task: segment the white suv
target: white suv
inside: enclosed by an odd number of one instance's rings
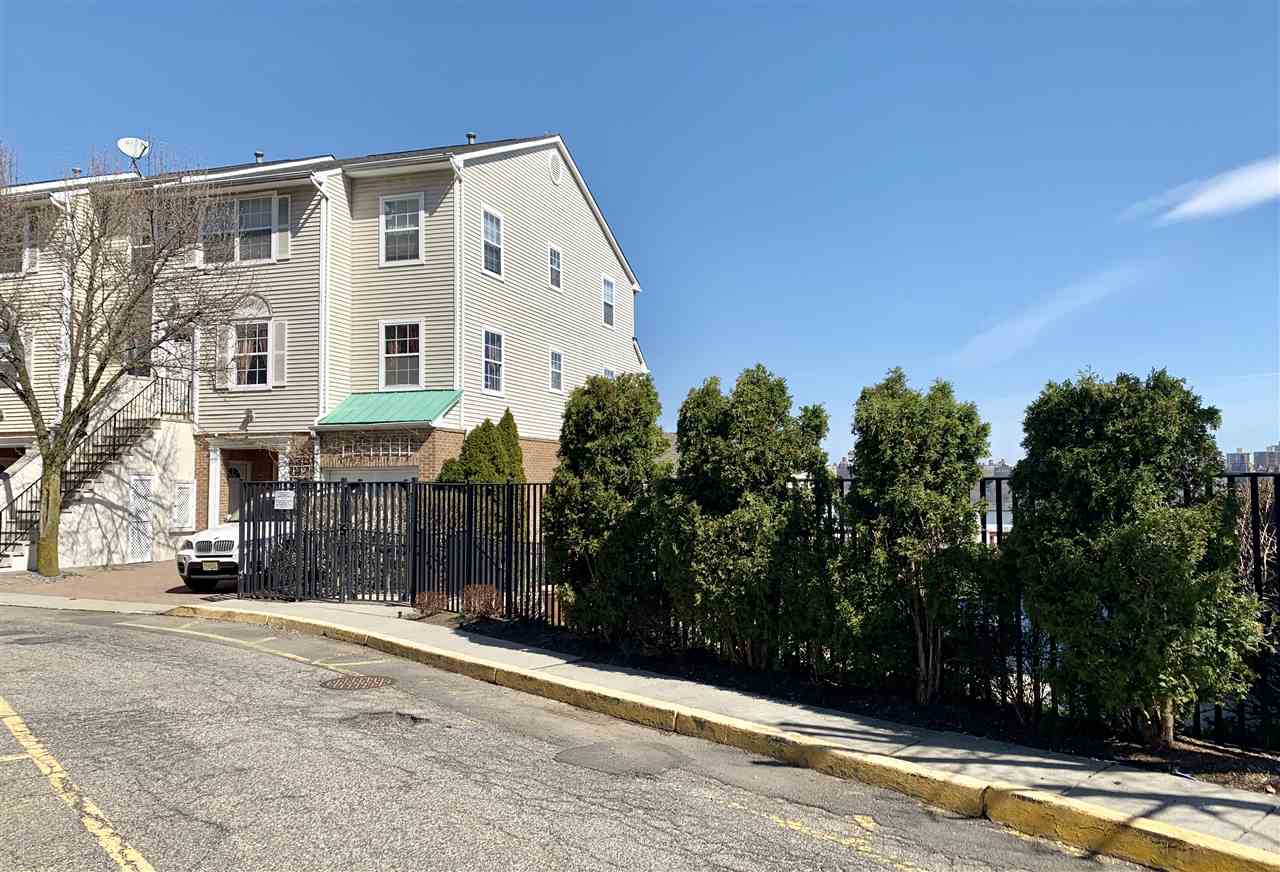
[[[237,578],[239,570],[239,523],[230,523],[203,530],[182,542],[176,557],[177,570],[188,588],[197,593],[210,593],[219,582]]]

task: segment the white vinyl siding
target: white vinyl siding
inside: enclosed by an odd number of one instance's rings
[[[278,246],[281,216],[280,200],[289,197],[289,257],[272,262],[244,265],[254,294],[265,301],[270,310],[270,390],[257,387],[246,390],[235,390],[227,375],[199,377],[199,429],[215,433],[243,432],[247,411],[252,410],[254,419],[248,424],[248,434],[308,430],[319,413],[319,300],[320,194],[309,181],[298,186],[276,191],[274,218]],[[200,335],[201,346],[208,351],[210,342],[228,340],[206,331]],[[222,383],[215,388],[215,378]]]
[[[553,184],[548,172],[549,146],[498,157],[482,158],[464,164],[462,187],[464,246],[463,352],[464,428],[469,430],[488,417],[496,422],[509,406],[524,438],[558,440],[565,401],[570,391],[607,366],[619,373],[640,371],[634,349],[634,298],[624,266],[614,251],[567,164],[560,185]],[[502,226],[503,281],[499,281],[484,270],[482,227],[485,208],[505,216]],[[483,329],[503,332],[503,389],[501,398],[484,392]],[[616,281],[613,330],[602,327],[602,274]],[[549,347],[563,351],[563,395],[549,390]],[[549,244],[561,251],[561,290],[551,288]]]
[[[24,318],[23,341],[27,348],[28,370],[32,378],[33,386],[43,410],[55,409],[59,390],[60,345],[62,330],[56,312],[45,309],[36,313],[35,324]],[[60,262],[52,252],[28,245],[25,257],[26,274],[23,278],[0,276],[0,300],[21,298],[26,292],[38,299],[48,299],[62,295],[63,276]],[[25,404],[11,391],[0,389],[0,434],[32,433],[32,423]]]
[[[382,386],[382,357],[378,340],[381,322],[421,321],[420,346],[423,356],[422,387],[426,389],[455,388],[454,260],[455,256],[455,190],[450,170],[349,180],[329,204],[335,228],[342,227],[350,257],[330,277],[332,319],[329,345],[343,350],[344,370],[331,376],[330,409],[352,392],[378,391]],[[384,268],[380,266],[383,229],[383,200],[422,197],[422,259]],[[341,274],[337,294],[333,279]],[[338,197],[349,197],[349,203],[338,203]],[[335,389],[335,376],[342,389]]]

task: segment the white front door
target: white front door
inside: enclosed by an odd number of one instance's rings
[[[151,500],[152,492],[152,477],[138,475],[129,477],[128,536],[128,562],[132,563],[153,561],[152,549],[154,536]]]
[[[241,498],[241,482],[252,479],[252,463],[243,461],[225,461],[228,489],[227,520],[238,520]]]

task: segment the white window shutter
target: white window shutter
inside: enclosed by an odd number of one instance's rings
[[[281,196],[276,198],[275,225],[274,237],[275,241],[275,259],[280,260],[287,260],[290,256],[290,230],[291,222],[290,207],[291,201],[289,196]]]
[[[34,368],[35,362],[35,339],[33,330],[29,329],[23,331],[22,339],[24,347],[25,359],[25,364],[29,377],[34,384],[35,380]]]
[[[283,320],[272,320],[271,325],[271,376],[270,383],[274,386],[282,386],[287,384],[287,322]]]
[[[214,388],[225,388],[229,386],[231,363],[231,350],[235,335],[231,327],[221,327],[219,331],[215,345]]]
[[[196,482],[192,480],[179,480],[174,482],[173,511],[171,523],[171,530],[183,531],[195,529],[196,489]]]

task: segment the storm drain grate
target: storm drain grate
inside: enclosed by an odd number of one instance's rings
[[[327,689],[338,690],[366,690],[384,687],[393,683],[393,679],[389,677],[376,675],[342,675],[322,682],[321,686]]]

